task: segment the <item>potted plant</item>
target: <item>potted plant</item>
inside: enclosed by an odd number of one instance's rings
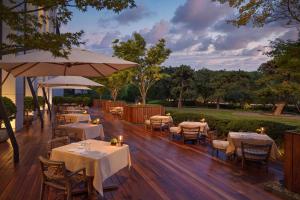
[[[27,127],[31,125],[33,120],[33,116],[28,113],[32,112],[34,110],[34,106],[33,97],[29,96],[25,96],[27,97],[24,97],[24,110],[25,116],[24,121],[24,125]]]
[[[2,100],[8,116],[11,121],[15,117],[17,110],[15,105],[12,100],[6,97],[0,97]],[[5,127],[2,119],[0,119],[0,142],[4,142],[9,138]]]

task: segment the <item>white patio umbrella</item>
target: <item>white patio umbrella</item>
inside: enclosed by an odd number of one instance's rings
[[[128,61],[124,60],[114,57],[107,56],[102,54],[89,51],[77,48],[73,48],[67,58],[58,57],[54,57],[51,52],[43,51],[33,51],[26,54],[18,55],[7,55],[2,57],[2,60],[0,60],[0,67],[12,74],[16,77],[21,76],[33,77],[38,76],[57,76],[61,75],[66,76],[74,76],[97,77],[101,77],[108,76],[113,73],[120,70],[126,69],[130,67],[136,66],[138,64]]]
[[[86,90],[92,90],[90,88],[83,86],[54,86],[52,87],[53,86],[47,88],[54,89],[71,89]]]
[[[80,86],[87,87],[91,86],[100,87],[105,85],[103,85],[86,78],[79,76],[58,76],[51,79],[41,82],[39,82],[39,85],[43,87],[52,87],[50,88],[61,86],[66,87],[64,86],[69,86],[69,88],[74,89],[76,89],[75,86]]]
[[[11,74],[16,77],[21,76],[31,77],[46,76],[74,76],[97,77],[101,77],[108,76],[117,71],[126,69],[132,67],[137,66],[137,64],[132,62],[112,57],[82,49],[75,48],[70,51],[68,58],[54,57],[51,52],[43,51],[37,51],[27,52],[26,54],[18,55],[4,55],[0,61],[0,67],[8,72],[8,74],[1,83],[5,82],[9,74]],[[1,98],[0,101],[0,117],[4,120],[14,151],[14,158],[15,162],[19,162],[19,154],[18,145],[8,118]],[[32,93],[34,94],[34,90],[30,78],[27,78]],[[39,109],[39,115],[41,119],[41,125],[43,128],[43,121],[41,113]],[[35,104],[38,105],[37,97],[33,94]]]

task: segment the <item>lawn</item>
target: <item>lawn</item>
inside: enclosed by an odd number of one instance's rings
[[[188,113],[200,113],[218,118],[225,119],[233,119],[231,120],[239,119],[252,120],[250,119],[269,121],[280,122],[289,125],[297,126],[300,127],[300,115],[290,116],[274,116],[267,114],[254,112],[238,110],[227,110],[223,109],[217,110],[218,109],[200,108],[185,108],[179,109],[177,108],[167,107],[167,112],[170,111],[174,111]]]

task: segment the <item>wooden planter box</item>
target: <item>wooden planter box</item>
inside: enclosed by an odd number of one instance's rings
[[[295,131],[289,131],[285,133],[284,138],[284,148],[285,152],[284,165],[284,179],[285,187],[289,190],[296,193],[300,193],[300,134]]]
[[[108,112],[109,112],[111,106],[112,107],[125,107],[126,105],[126,103],[122,101],[114,101],[116,102],[109,100],[104,100],[94,99],[93,102],[93,106],[101,108],[103,111]]]
[[[165,113],[165,109],[163,106],[157,105],[128,105],[124,107],[123,119],[129,122],[134,123],[144,123],[145,121],[145,120],[154,115],[164,115]]]

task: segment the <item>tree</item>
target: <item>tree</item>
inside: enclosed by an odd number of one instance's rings
[[[84,13],[90,7],[100,11],[104,9],[112,10],[117,13],[126,8],[131,8],[135,6],[134,0],[97,0],[93,1],[89,0],[79,0],[75,1],[67,0],[29,0],[15,1],[11,0],[4,4],[1,0],[0,7],[0,22],[4,23],[10,29],[10,33],[7,36],[7,40],[1,44],[0,51],[1,55],[12,53],[29,49],[38,49],[52,52],[53,55],[65,57],[67,56],[72,46],[77,46],[81,44],[80,39],[83,33],[83,31],[73,33],[69,32],[60,34],[49,32],[42,32],[40,31],[44,23],[53,24],[53,26],[57,28],[62,24],[66,24],[71,20],[74,8]]]
[[[211,79],[213,78],[214,74],[213,72],[207,69],[202,69],[197,71],[196,71],[194,75],[194,80],[195,88],[198,94],[199,95],[203,98],[203,102],[206,103],[207,103],[208,99],[213,95],[214,91],[214,89],[211,84]]]
[[[177,68],[173,67],[169,66],[171,67],[163,67],[161,72],[165,74],[167,74],[169,75],[160,80],[155,83],[150,89],[148,93],[148,98],[155,99],[164,99],[162,100],[170,99],[172,98],[172,94],[171,92],[173,85],[173,80],[172,75],[175,73],[176,69]]]
[[[133,33],[133,39],[129,39],[128,41],[124,42],[117,40],[115,40],[113,45],[114,55],[121,58],[138,63],[140,65],[132,70],[133,74],[133,78],[132,80],[134,84],[138,87],[142,98],[142,103],[146,105],[146,99],[148,91],[153,85],[153,84],[167,75],[161,73],[161,69],[160,65],[170,56],[171,50],[166,47],[166,43],[164,39],[160,39],[155,45],[148,48],[145,40],[139,33]]]
[[[176,68],[175,72],[172,77],[173,79],[173,83],[174,87],[172,88],[172,92],[176,98],[177,96],[178,98],[178,108],[181,108],[182,106],[182,99],[187,96],[191,93],[193,79],[193,75],[194,71],[190,66],[186,65],[182,65],[177,68]]]
[[[298,0],[249,0],[211,0],[213,1],[217,1],[223,4],[228,3],[229,6],[238,9],[238,16],[234,19],[228,21],[237,26],[243,26],[248,24],[252,24],[255,26],[261,27],[268,23],[276,21],[284,21],[288,25],[295,25],[299,27],[300,23],[300,1]]]
[[[266,54],[273,58],[273,59],[261,65],[258,71],[263,75],[258,81],[258,85],[259,83],[263,88],[259,91],[260,95],[265,96],[264,94],[270,95],[274,96],[274,99],[276,108],[274,111],[274,115],[280,115],[287,103],[299,104],[300,96],[300,38],[296,41],[283,41],[278,39],[271,43],[272,50]]]
[[[131,78],[131,72],[128,70],[124,71],[120,71],[116,73],[114,73],[110,76],[106,78],[106,87],[110,90],[113,101],[116,101],[118,95],[120,90],[130,82]]]

